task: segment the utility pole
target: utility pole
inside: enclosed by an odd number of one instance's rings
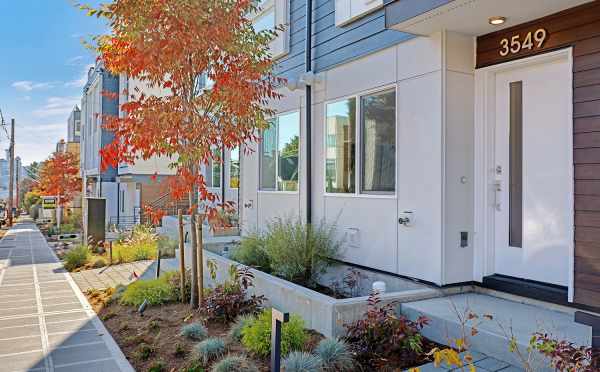
[[[13,224],[13,210],[12,212],[13,204],[13,194],[15,169],[14,164],[15,157],[14,141],[15,120],[14,117],[11,121],[11,131],[9,153],[9,184],[8,207],[8,225],[10,228]]]

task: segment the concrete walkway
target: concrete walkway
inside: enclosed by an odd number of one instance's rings
[[[120,285],[127,285],[136,280],[133,274],[134,272],[140,277],[149,270],[154,261],[150,260],[145,260],[129,263],[117,264],[96,269],[86,270],[74,273],[70,273],[73,279],[82,291],[86,291],[92,289],[103,289]]]
[[[55,371],[60,372],[75,371],[98,372],[120,371],[128,372],[134,371],[115,342],[91,308],[82,293],[51,250],[46,241],[35,225],[30,222],[16,224],[0,242],[0,371]]]

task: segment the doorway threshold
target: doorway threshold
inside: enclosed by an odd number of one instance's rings
[[[568,287],[562,286],[525,279],[497,274],[483,277],[483,281],[480,286],[491,289],[516,295],[565,306],[573,306],[568,301]]]

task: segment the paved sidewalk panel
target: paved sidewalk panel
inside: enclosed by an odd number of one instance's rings
[[[0,242],[0,372],[9,371],[33,371],[38,372],[70,371],[133,372],[132,368],[69,274],[62,266],[35,225],[31,223],[21,223],[14,226]]]

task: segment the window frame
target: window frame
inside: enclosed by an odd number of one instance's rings
[[[209,158],[209,164],[204,165],[205,169],[205,173],[208,180],[209,176],[211,186],[207,186],[208,189],[221,189],[223,182],[223,172],[225,161],[223,160],[219,163],[219,171],[220,175],[218,179],[219,179],[219,185],[214,187],[213,183],[214,177],[213,179],[214,173],[214,160]],[[212,147],[210,151],[215,151],[219,152],[219,157],[221,152],[218,147]],[[210,169],[210,176],[208,173]]]
[[[238,190],[241,182],[241,144],[240,146],[236,146],[238,151],[237,164],[238,162],[238,187],[232,187],[231,183],[232,181],[232,157],[231,155],[234,149],[228,149],[226,156],[228,160],[227,162],[228,166],[227,176],[227,180],[226,184],[230,190]]]
[[[263,189],[261,185],[262,157],[262,142],[263,130],[260,134],[261,141],[258,145],[258,149],[257,156],[258,154],[257,191],[258,193],[269,194],[269,193],[276,194],[299,194],[301,187],[302,173],[301,171],[303,158],[302,151],[303,146],[302,129],[302,111],[298,109],[280,112],[273,116],[267,118],[267,122],[278,117],[287,115],[297,113],[299,118],[298,125],[299,148],[298,149],[298,185],[295,191],[278,190],[278,186],[277,177],[279,173],[279,126],[277,123],[276,132],[276,151],[277,155],[275,159],[275,189]]]
[[[323,130],[322,152],[323,154],[322,165],[324,174],[327,164],[326,152],[327,146],[327,105],[354,98],[356,99],[356,124],[359,128],[355,128],[355,191],[351,193],[328,192],[325,178],[322,184],[322,189],[324,197],[361,198],[388,199],[397,199],[399,181],[398,174],[398,88],[396,83],[387,85],[340,97],[325,101],[323,107],[323,119],[324,117]],[[395,183],[394,192],[386,192],[378,191],[362,192],[363,186],[362,177],[363,171],[362,167],[363,159],[363,138],[362,97],[373,95],[381,94],[394,91],[395,97],[394,105],[395,115],[395,127],[394,136],[396,144],[395,149],[395,174],[394,181]]]
[[[249,15],[254,25],[254,21],[265,15],[272,9],[274,14],[274,23],[276,28],[279,25],[284,25],[284,30],[279,32],[276,38],[272,40],[269,46],[273,60],[278,60],[289,54],[291,41],[290,25],[291,11],[290,0],[262,0],[259,5],[260,11]]]

